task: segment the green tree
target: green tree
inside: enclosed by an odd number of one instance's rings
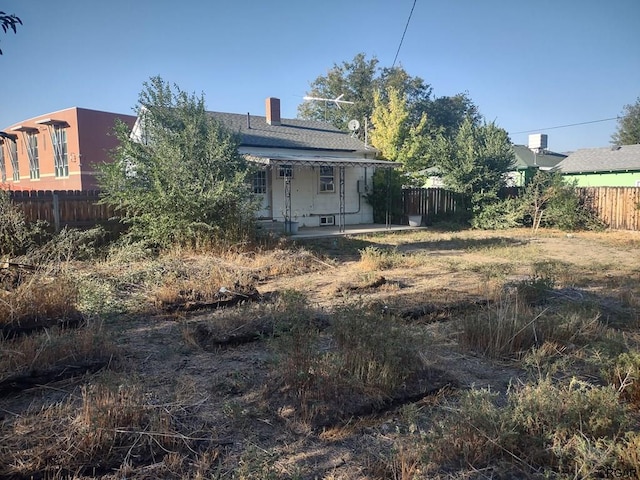
[[[5,34],[8,30],[12,30],[14,33],[17,33],[17,24],[22,25],[22,22],[20,18],[13,14],[7,14],[0,10],[0,23],[2,26],[3,31]],[[4,54],[0,48],[0,55]]]
[[[444,135],[450,137],[455,135],[465,119],[469,119],[474,125],[480,125],[482,118],[476,105],[472,102],[467,93],[460,93],[455,95],[438,97],[429,102],[425,106],[425,112],[429,120],[431,127],[443,129]]]
[[[624,107],[622,115],[619,117],[617,131],[612,135],[611,140],[614,145],[631,145],[640,144],[640,97],[638,97],[635,103],[626,105]]]
[[[427,116],[423,113],[419,119],[414,123],[409,110],[407,97],[394,87],[390,86],[386,91],[386,98],[379,92],[374,93],[374,108],[371,118],[372,128],[370,136],[372,145],[379,150],[382,158],[402,163],[406,173],[412,173],[426,167],[427,150],[430,138],[427,131],[428,125]]]
[[[430,87],[419,77],[410,77],[402,67],[381,69],[378,65],[379,61],[374,57],[368,60],[364,53],[358,53],[352,61],[334,65],[327,74],[319,76],[311,83],[308,95],[314,97],[332,99],[344,94],[343,100],[354,101],[353,105],[343,104],[338,107],[335,103],[327,102],[307,101],[298,106],[298,116],[307,119],[326,120],[341,129],[345,129],[349,120],[356,119],[362,122],[371,115],[374,107],[374,93],[379,92],[384,98],[388,87],[393,87],[407,98],[412,114],[414,105],[422,105],[428,102],[431,91]],[[364,138],[365,133],[362,127],[359,133],[360,138]]]
[[[456,135],[452,138],[447,137],[441,132],[435,137],[433,149],[437,159],[436,165],[447,187],[466,196],[470,201],[469,207],[476,213],[480,211],[487,205],[498,201],[498,190],[505,185],[506,174],[514,163],[514,154],[510,140],[506,131],[496,126],[493,122],[477,126],[471,118],[466,118],[462,123]]]
[[[246,181],[250,169],[244,157],[239,154],[237,139],[206,112],[203,96],[197,97],[170,86],[157,76],[145,83],[136,108],[143,132],[140,138],[132,138],[126,125],[119,123],[114,132],[121,143],[114,153],[114,162],[100,166],[99,180],[104,202],[116,208],[124,222],[129,225],[128,235],[132,240],[141,241],[160,247],[167,247],[173,244],[194,245],[222,240],[237,241],[252,228],[256,203]]]

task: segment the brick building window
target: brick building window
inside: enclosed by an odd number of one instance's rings
[[[4,153],[4,142],[0,140],[0,180],[2,183],[6,182],[6,167]]]
[[[54,125],[51,134],[54,153],[54,165],[55,177],[65,177],[69,176],[68,154],[67,149],[67,140],[66,125]]]
[[[26,140],[27,151],[29,162],[30,179],[40,179],[39,164],[38,139],[37,132],[31,132],[25,133],[26,137],[25,142]]]
[[[12,170],[12,177],[13,181],[19,181],[20,179],[19,165],[18,156],[17,141],[9,141],[8,144],[8,149]]]

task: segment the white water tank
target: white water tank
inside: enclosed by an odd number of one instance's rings
[[[548,144],[548,136],[545,134],[530,134],[528,137],[528,148],[532,150],[543,150],[547,148]]]

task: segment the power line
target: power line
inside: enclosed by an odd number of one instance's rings
[[[402,45],[413,13],[417,0],[414,0],[411,10],[400,41],[397,51],[395,55],[393,63],[391,68],[394,68],[396,62]]]
[[[613,117],[609,118],[584,122],[569,124],[551,127],[535,129],[531,130],[515,132],[511,132],[511,134],[515,134],[534,133],[541,131],[550,130],[569,127],[583,125],[596,123],[615,120],[619,120],[619,117]]]

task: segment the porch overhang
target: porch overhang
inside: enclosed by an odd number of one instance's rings
[[[252,154],[245,157],[252,162],[270,166],[277,165],[319,166],[350,167],[398,168],[402,165],[397,162],[390,162],[390,161],[350,157],[316,156],[273,155],[264,156]]]

